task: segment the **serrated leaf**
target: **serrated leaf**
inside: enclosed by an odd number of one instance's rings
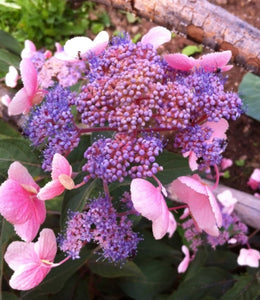
[[[191,173],[191,171],[188,164],[188,159],[184,158],[179,154],[174,153],[166,151],[162,151],[164,152],[158,157],[157,162],[159,165],[163,166],[163,171],[156,174],[156,177],[160,180],[163,185],[166,185],[170,183],[175,179],[180,176],[186,175]]]
[[[41,284],[35,288],[29,291],[22,293],[22,299],[27,300],[38,300],[40,295],[46,295],[56,293],[60,291],[63,287],[67,280],[80,268],[85,264],[92,255],[92,251],[84,247],[80,253],[80,259],[74,260],[70,260],[66,262],[60,266],[52,269],[50,272]],[[64,255],[60,254],[54,261],[59,261],[64,259]]]
[[[130,261],[126,262],[123,266],[117,265],[112,264],[107,261],[97,260],[97,257],[92,257],[88,262],[88,266],[92,272],[97,274],[103,277],[108,278],[130,277],[134,276],[135,277],[142,277],[143,275],[142,271],[139,268],[134,262]]]
[[[8,50],[19,56],[21,56],[20,55],[22,48],[18,41],[9,34],[6,32],[2,30],[0,30],[0,48],[3,48]]]
[[[214,267],[201,267],[191,279],[185,280],[180,284],[178,288],[167,300],[180,300],[178,299],[187,300],[200,300],[206,297],[213,297],[218,300],[230,287],[233,283],[233,279],[231,274],[220,268]]]
[[[0,175],[5,176],[8,169],[11,163],[18,160],[21,164],[27,168],[29,172],[33,177],[40,176],[44,174],[41,168],[41,162],[39,158],[39,153],[32,150],[27,140],[19,138],[0,138]]]
[[[96,179],[94,180],[90,180],[84,185],[79,188],[72,190],[66,190],[64,195],[64,199],[62,204],[61,217],[61,227],[63,228],[67,220],[67,214],[68,210],[77,211],[82,211],[87,200],[87,199],[91,198],[91,196],[94,190],[99,186],[98,184],[98,180]],[[78,178],[76,177],[75,181]],[[82,175],[80,175],[82,179]]]
[[[245,108],[245,114],[257,120],[258,121],[260,121],[260,77],[255,75],[251,73],[247,73],[243,78],[242,81],[239,86],[239,94],[243,101]]]

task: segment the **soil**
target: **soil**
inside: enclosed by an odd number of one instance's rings
[[[226,179],[222,178],[221,183],[239,190],[252,194],[255,192],[246,184],[254,168],[260,168],[260,122],[243,115],[236,121],[231,121],[229,129],[227,133],[228,139],[228,145],[223,156],[233,160],[233,164],[229,169],[230,177]],[[260,29],[260,0],[211,0],[210,2],[220,6],[257,28]],[[112,36],[114,31],[128,32],[132,38],[139,33],[143,35],[151,28],[157,25],[144,19],[138,17],[134,23],[128,23],[126,16],[126,12],[118,11],[114,9],[98,5],[99,11],[107,11],[111,20],[112,26],[109,30]],[[238,91],[238,87],[243,77],[248,71],[235,65],[227,74],[228,78],[226,85],[226,90]],[[160,51],[172,53],[181,51],[186,45],[196,45],[196,42],[190,40],[185,37],[176,35],[171,42],[166,44]],[[205,48],[202,54],[210,52],[210,50]],[[244,166],[239,166],[237,161],[244,163]],[[90,31],[87,35],[91,35]]]

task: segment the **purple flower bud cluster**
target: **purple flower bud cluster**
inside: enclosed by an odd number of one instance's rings
[[[132,222],[125,216],[119,216],[108,198],[100,197],[86,204],[84,212],[70,212],[67,224],[66,231],[63,235],[59,235],[59,246],[62,251],[68,253],[73,259],[80,258],[79,254],[82,247],[88,242],[92,241],[98,244],[102,250],[97,252],[105,259],[111,262],[122,263],[128,258],[132,256],[137,250],[137,245],[141,239],[138,234],[132,231]]]
[[[73,118],[69,104],[71,101],[72,93],[67,89],[62,88],[62,87],[58,85],[50,90],[46,96],[45,100],[39,105],[34,108],[30,113],[29,118],[24,127],[24,132],[28,137],[32,143],[33,146],[42,149],[43,157],[44,158],[42,168],[47,171],[51,171],[51,165],[53,156],[56,152],[65,155],[69,154],[79,143],[79,136],[78,131],[74,123]]]
[[[248,230],[246,225],[240,221],[239,217],[233,212],[231,215],[222,213],[222,217],[223,223],[218,237],[210,236],[211,235],[202,234],[198,231],[194,223],[193,219],[189,219],[181,224],[185,231],[184,236],[190,244],[189,246],[195,254],[198,250],[199,246],[203,245],[208,244],[214,249],[219,246],[226,244],[230,239],[234,239],[235,243],[243,245],[247,243],[248,239],[247,234],[246,236]]]
[[[35,51],[31,57],[30,58],[30,59],[32,62],[38,73],[40,71],[46,61],[46,58],[43,52],[41,51]]]
[[[98,177],[109,183],[117,180],[121,182],[123,181],[125,177],[129,176],[133,178],[139,177],[140,178],[150,177],[163,169],[155,162],[156,158],[162,150],[164,145],[162,141],[158,136],[146,135],[136,138],[122,133],[118,133],[112,138],[101,138],[94,142],[85,152],[84,156],[87,160],[87,163],[83,166],[82,170],[88,172],[92,178]]]
[[[84,61],[73,62],[63,61],[58,59],[54,56],[52,57],[43,64],[39,72],[38,76],[39,84],[41,87],[46,89],[53,86],[58,82],[62,87],[69,87],[77,83],[79,79],[81,79],[83,74],[86,72],[86,65]]]
[[[191,151],[195,153],[196,157],[198,157],[199,169],[203,170],[210,166],[216,165],[220,164],[222,158],[221,153],[225,150],[226,144],[225,140],[216,138],[209,142],[209,140],[213,132],[211,128],[204,126],[194,125],[196,126],[189,126],[185,129],[180,131],[176,134],[175,139],[174,147],[181,149],[182,153],[185,153]]]

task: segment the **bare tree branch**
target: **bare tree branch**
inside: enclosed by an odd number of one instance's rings
[[[202,43],[216,51],[231,50],[233,55],[234,62],[244,67],[255,74],[260,75],[260,31],[237,17],[229,13],[221,7],[212,4],[205,0],[92,0],[92,2],[100,3],[117,8],[123,9],[145,18],[158,24],[164,26],[173,31],[184,34],[189,38],[197,42]]]

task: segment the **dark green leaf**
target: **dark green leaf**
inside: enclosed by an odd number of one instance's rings
[[[0,49],[0,61],[2,61],[10,66],[12,65],[18,69],[19,69],[19,65],[21,60],[20,57],[4,49]]]
[[[84,247],[80,253],[80,259],[70,260],[66,262],[60,266],[52,269],[45,279],[40,285],[33,289],[24,293],[22,299],[29,300],[38,300],[40,295],[45,295],[59,292],[63,287],[67,280],[80,268],[85,264],[92,255],[92,251]],[[61,254],[54,261],[59,261],[63,259],[65,255]]]
[[[188,159],[184,158],[179,154],[174,153],[166,151],[164,151],[159,157],[157,160],[158,164],[163,166],[163,172],[159,172],[155,175],[161,182],[164,185],[171,183],[173,180],[180,176],[186,175],[191,173],[188,163]]]
[[[18,41],[9,34],[2,30],[0,30],[0,48],[3,48],[8,50],[18,55],[20,55],[22,48]]]
[[[2,299],[5,300],[19,300],[19,299],[14,293],[8,292],[3,292],[2,295]],[[1,295],[0,298],[1,300]]]
[[[260,77],[250,73],[247,73],[243,78],[243,79],[239,86],[239,94],[243,101],[245,108],[245,113],[249,116],[257,120],[258,121],[260,121]]]
[[[107,261],[97,260],[97,257],[92,257],[88,262],[88,266],[92,272],[97,274],[103,277],[109,278],[128,277],[133,277],[131,276],[137,277],[141,277],[143,276],[142,272],[134,262],[130,261],[126,262],[123,266],[117,265],[112,264]]]
[[[19,138],[21,135],[17,130],[8,123],[0,119],[0,134],[3,139],[3,137],[7,138],[11,137],[15,137]]]

